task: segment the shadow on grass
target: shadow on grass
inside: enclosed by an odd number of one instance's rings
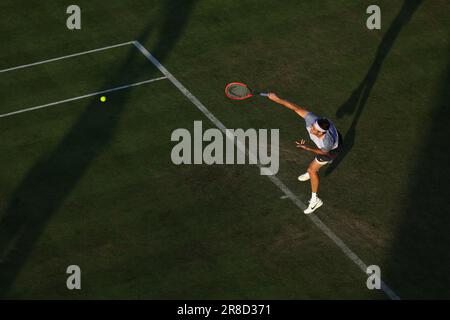
[[[436,106],[431,115],[434,125],[424,138],[420,154],[424,155],[411,176],[410,192],[409,196],[410,202],[407,210],[398,224],[399,226],[392,246],[384,264],[383,272],[387,280],[394,287],[402,290],[399,294],[402,298],[419,299],[450,299],[450,189],[448,185],[450,181],[450,153],[445,145],[450,133],[450,127],[447,122],[450,117],[450,58],[445,77],[441,81],[442,87],[438,97]]]
[[[42,232],[54,213],[58,211],[63,202],[69,195],[93,161],[111,141],[116,127],[129,98],[132,89],[128,89],[115,96],[115,103],[108,107],[107,111],[98,107],[98,101],[94,98],[54,150],[40,159],[29,171],[26,176],[11,196],[10,202],[0,221],[0,297],[6,297],[18,274],[27,260]],[[165,4],[165,19],[158,36],[158,41],[152,51],[161,62],[165,59],[181,36],[196,0],[167,0]],[[144,63],[149,63],[136,48],[132,47],[126,59],[115,76],[108,80],[99,91],[111,88],[111,83],[117,83],[127,71],[131,65],[136,65],[137,61]],[[147,26],[136,40],[144,45],[152,30],[152,26]],[[61,270],[62,275],[66,270]]]
[[[356,127],[370,95],[372,89],[375,84],[383,63],[387,55],[391,49],[403,26],[408,23],[414,13],[423,0],[405,0],[402,7],[390,26],[383,38],[377,50],[375,59],[362,82],[353,92],[347,101],[337,110],[336,115],[339,119],[346,115],[354,114],[353,119],[349,128],[343,137],[344,143],[343,149],[338,157],[330,165],[325,172],[326,176],[332,173],[336,167],[340,164],[353,147],[355,143]]]

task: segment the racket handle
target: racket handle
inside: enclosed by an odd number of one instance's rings
[[[266,97],[268,96],[268,93],[262,92],[258,94],[261,96]]]

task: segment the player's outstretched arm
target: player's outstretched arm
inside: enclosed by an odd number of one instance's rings
[[[297,105],[286,100],[280,98],[274,93],[269,93],[268,96],[269,99],[283,106],[292,110],[297,113],[297,114],[303,118],[305,118],[309,111],[306,110]]]
[[[322,155],[329,156],[331,157],[330,153],[324,150],[319,149],[314,147],[312,148],[305,145],[305,140],[303,139],[300,140],[302,141],[295,141],[296,145],[297,143],[296,147],[300,148],[313,153],[317,155]]]

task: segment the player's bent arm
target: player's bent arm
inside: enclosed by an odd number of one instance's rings
[[[313,153],[317,155],[329,156],[331,157],[331,155],[329,153],[329,152],[316,148],[306,147],[306,145],[304,149]]]
[[[297,114],[303,118],[305,118],[309,111],[306,110],[295,104],[283,99],[279,98],[276,94],[272,93],[269,93],[268,98],[273,101],[287,108],[292,110],[297,113]]]

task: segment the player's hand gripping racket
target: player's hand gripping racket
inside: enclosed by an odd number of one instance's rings
[[[269,93],[263,92],[255,92],[246,85],[246,84],[238,82],[233,82],[226,85],[225,89],[225,93],[227,97],[233,100],[244,100],[252,97],[256,95],[258,95],[267,97]]]

